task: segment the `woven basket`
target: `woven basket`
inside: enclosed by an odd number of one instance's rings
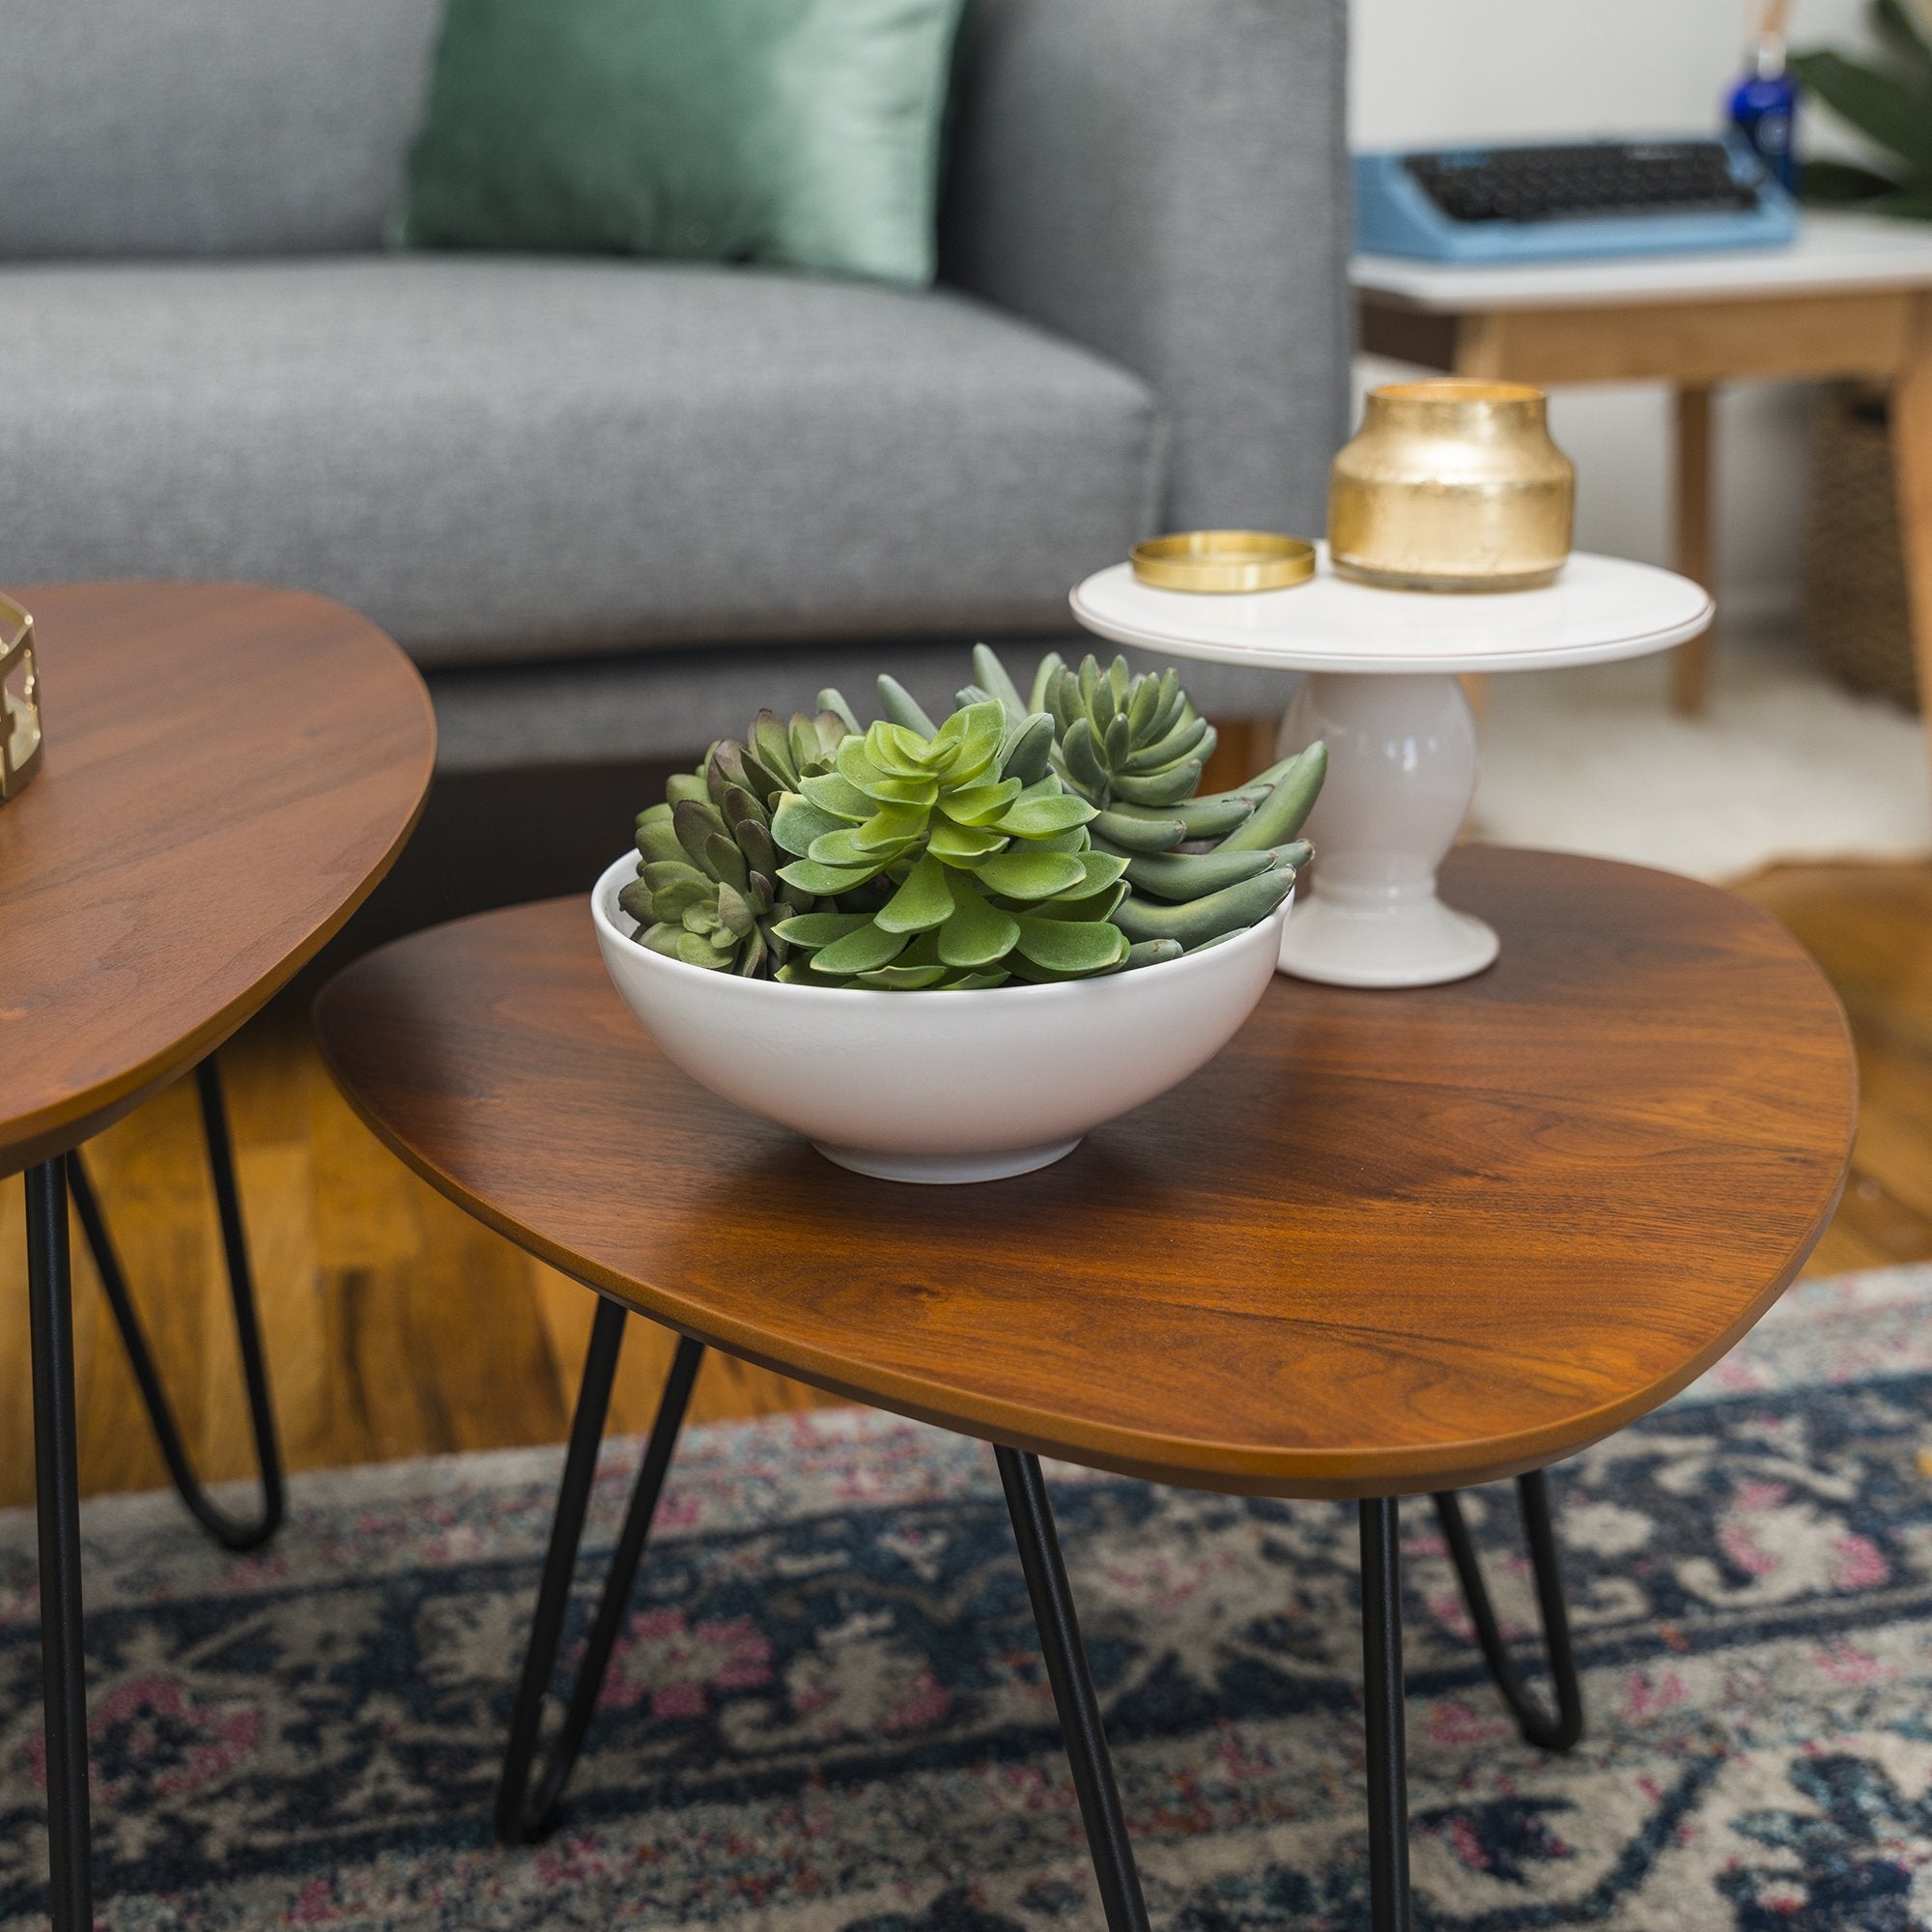
[[[1918,708],[1918,699],[1887,403],[1883,390],[1845,384],[1823,392],[1815,421],[1812,484],[1804,578],[1804,621],[1815,654],[1827,668],[1852,689],[1881,694],[1907,708]]]

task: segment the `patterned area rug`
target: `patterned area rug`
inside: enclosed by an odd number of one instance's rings
[[[86,1526],[100,1911],[110,1928],[740,1926],[766,1932],[1041,1932],[1100,1922],[991,1456],[983,1447],[869,1412],[834,1412],[694,1433],[682,1448],[643,1585],[557,1836],[514,1856],[489,1847],[488,1804],[554,1485],[554,1454],[464,1457],[305,1480],[273,1552],[241,1561],[209,1550],[166,1497],[91,1506]],[[1591,1925],[1620,1932],[1890,1932],[1932,1919],[1932,1269],[1918,1267],[1804,1287],[1707,1380],[1657,1416],[1563,1466],[1555,1479],[1591,1722],[1582,1747],[1552,1761],[1518,1742],[1482,1672],[1427,1505],[1406,1511],[1411,1802],[1419,1925],[1468,1932]],[[1229,1498],[1049,1471],[1155,1924],[1181,1932],[1338,1932],[1366,1924],[1353,1511]],[[0,1519],[0,1927],[27,1928],[43,1909],[33,1531],[18,1514]],[[1533,1622],[1507,1488],[1472,1498],[1507,1616]],[[636,1445],[608,1455],[592,1541],[613,1535]]]

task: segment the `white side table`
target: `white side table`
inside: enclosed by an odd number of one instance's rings
[[[1674,567],[1707,583],[1712,581],[1711,462],[1714,390],[1730,381],[1868,377],[1889,384],[1901,525],[1920,687],[1932,695],[1932,225],[1855,213],[1807,211],[1792,247],[1538,264],[1459,265],[1363,255],[1350,266],[1365,351],[1459,374],[1541,384],[1663,380],[1676,391]],[[1700,640],[1678,655],[1674,679],[1679,709],[1693,715],[1703,708],[1709,649]]]
[[[1305,979],[1349,986],[1400,987],[1449,982],[1482,970],[1497,956],[1498,939],[1485,923],[1443,904],[1435,893],[1435,870],[1460,831],[1473,795],[1477,765],[1477,729],[1457,675],[1601,663],[1667,649],[1701,632],[1712,616],[1712,600],[1699,584],[1656,567],[1585,554],[1576,554],[1550,587],[1492,595],[1416,593],[1370,587],[1333,575],[1323,548],[1316,579],[1289,590],[1208,596],[1142,585],[1123,562],[1086,579],[1070,595],[1078,622],[1105,639],[1157,652],[1310,672],[1289,715],[1290,743],[1327,742],[1331,765],[1307,833],[1319,851],[1310,893],[1284,927],[1281,969]]]

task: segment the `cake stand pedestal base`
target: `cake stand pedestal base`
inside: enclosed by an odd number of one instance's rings
[[[1294,751],[1321,737],[1329,749],[1327,780],[1305,832],[1317,847],[1309,893],[1282,931],[1281,971],[1322,983],[1378,988],[1433,985],[1470,977],[1494,961],[1500,943],[1488,924],[1443,904],[1435,893],[1435,871],[1463,823],[1474,791],[1477,751],[1475,723],[1457,678],[1448,674],[1365,674],[1318,672],[1307,676],[1284,724],[1282,748]]]

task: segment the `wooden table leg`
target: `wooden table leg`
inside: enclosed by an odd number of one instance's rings
[[[1890,424],[1900,521],[1921,713],[1927,734],[1928,758],[1932,758],[1932,297],[1918,298],[1911,340],[1892,390]]]
[[[1677,388],[1675,399],[1673,568],[1708,588],[1712,588],[1711,495],[1712,388],[1704,384],[1686,384]],[[1709,629],[1672,653],[1672,699],[1675,710],[1686,716],[1701,716],[1707,702],[1713,632]]]

